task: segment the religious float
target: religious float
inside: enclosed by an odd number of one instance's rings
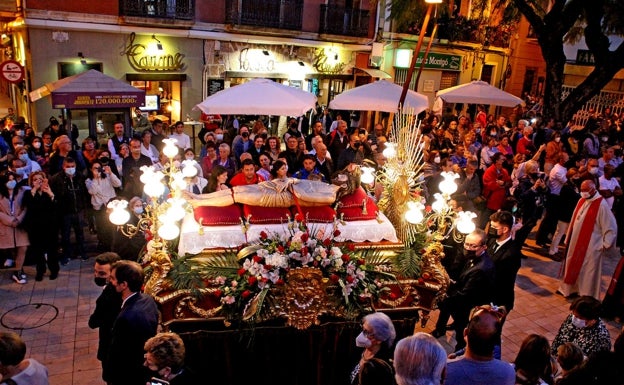
[[[330,384],[343,382],[352,363],[355,336],[361,331],[361,317],[378,309],[389,314],[395,323],[398,337],[412,334],[419,321],[424,327],[430,312],[444,295],[449,284],[449,277],[441,263],[444,253],[442,239],[473,231],[472,213],[454,213],[449,204],[449,197],[456,186],[450,173],[441,185],[442,192],[431,208],[424,206],[418,185],[422,166],[422,137],[412,115],[398,115],[384,154],[385,164],[378,168],[352,166],[337,174],[333,184],[285,178],[208,194],[196,195],[184,191],[186,179],[194,177],[195,167],[184,163],[177,169],[173,161],[165,172],[144,168],[142,177],[146,194],[151,200],[138,223],[129,226],[125,201],[110,202],[111,221],[131,236],[143,231],[149,240],[142,261],[146,267],[145,292],[151,294],[159,304],[165,328],[182,334],[195,368],[211,368],[211,379],[234,383],[261,378],[275,383]],[[172,159],[177,151],[172,142],[163,151]],[[379,198],[376,202],[372,193],[376,184]]]

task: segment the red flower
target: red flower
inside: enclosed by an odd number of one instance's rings
[[[284,283],[283,279],[279,278],[281,279],[279,279],[276,281],[276,285],[283,285]]]
[[[390,298],[390,299],[394,300],[398,298],[398,295],[396,293],[392,292],[391,292],[389,296]]]
[[[248,284],[252,286],[256,284],[257,282],[257,278],[254,276],[249,276],[248,279]]]
[[[417,281],[419,285],[420,283],[421,285],[425,283],[423,282],[425,282],[423,278],[421,277],[420,279],[419,277]]]
[[[331,239],[327,238],[323,241],[324,246],[329,246],[331,243]]]
[[[365,264],[365,260],[363,259],[357,259],[356,261],[358,265],[363,265]]]
[[[304,246],[301,250],[301,254],[303,255],[307,255],[308,253],[308,248]]]
[[[266,240],[268,238],[268,234],[264,231],[261,231],[260,234],[260,239],[262,240]]]
[[[247,271],[243,268],[239,268],[241,269],[238,269],[237,274],[238,272],[238,275],[242,277],[246,272]]]
[[[338,237],[341,233],[340,230],[336,229],[335,231],[334,229],[333,235],[334,237]]]
[[[256,255],[254,256],[253,257],[253,261],[257,263],[260,263],[262,261],[262,257]]]
[[[333,274],[330,276],[330,280],[334,282],[338,282],[339,280],[339,276],[337,274]]]
[[[295,220],[300,222],[300,220],[301,222],[303,218],[301,214],[300,213],[296,213],[298,214],[295,214],[294,218]]]
[[[218,290],[215,290],[214,295],[215,296],[218,298],[222,296],[222,291],[220,289],[216,289]]]
[[[280,253],[284,253],[285,249],[283,245],[279,245],[277,248],[277,249]]]
[[[268,282],[268,278],[262,277],[261,280],[261,282],[265,283]]]
[[[430,213],[432,211],[432,207],[430,205],[426,205],[428,206],[425,206],[425,211],[426,213]]]
[[[349,283],[353,283],[354,279],[353,276],[349,275],[347,275],[346,280]]]
[[[153,235],[151,231],[149,230],[145,230],[144,236],[146,241],[148,242],[153,239]]]
[[[347,245],[349,251],[354,251],[355,249],[355,245],[352,243],[351,243]]]
[[[273,266],[271,265],[265,264],[264,266],[266,270],[272,270],[273,268]]]
[[[250,290],[246,290],[244,291],[243,291],[241,295],[243,299],[246,299],[252,294]]]
[[[302,242],[305,242],[303,243],[307,242],[308,238],[309,240],[309,235],[308,233],[304,233],[301,237]]]
[[[350,257],[349,254],[343,254],[341,257],[342,261],[346,263],[350,261]]]

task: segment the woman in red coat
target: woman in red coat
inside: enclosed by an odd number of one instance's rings
[[[496,153],[491,157],[492,165],[487,168],[483,176],[483,196],[487,199],[486,206],[486,211],[483,216],[486,223],[491,214],[501,209],[507,196],[508,189],[511,185],[511,179],[508,172],[503,166],[506,157],[500,153]]]

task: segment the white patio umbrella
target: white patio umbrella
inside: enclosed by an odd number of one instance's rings
[[[398,85],[386,80],[378,80],[378,81],[354,88],[344,92],[337,96],[330,102],[329,108],[336,110],[380,111],[397,113],[398,109],[398,105],[402,90],[402,86]],[[404,110],[413,108],[416,115],[429,107],[429,103],[428,97],[411,90],[408,90],[407,96],[404,105]]]
[[[447,103],[466,103],[492,105],[510,107],[514,107],[520,104],[525,104],[522,99],[495,87],[484,81],[472,81],[472,82],[452,87],[438,91],[437,96]]]
[[[195,106],[206,114],[233,114],[256,115],[300,116],[316,106],[316,97],[311,93],[292,87],[283,85],[267,79],[253,79],[246,83],[222,90],[210,96]]]

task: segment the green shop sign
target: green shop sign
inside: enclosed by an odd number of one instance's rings
[[[443,70],[452,71],[460,71],[461,67],[461,63],[462,57],[458,55],[452,55],[436,53],[429,53],[429,54],[425,63],[424,68],[429,69]],[[416,68],[419,68],[422,62],[424,57],[424,53],[420,53],[417,59]]]

